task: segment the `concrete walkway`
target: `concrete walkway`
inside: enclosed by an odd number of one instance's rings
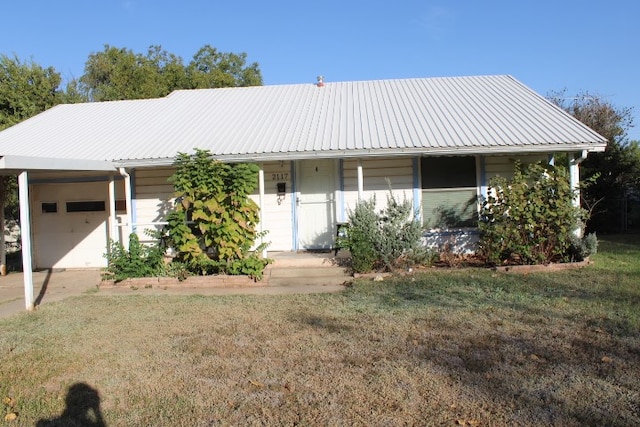
[[[120,286],[100,288],[101,274],[100,270],[83,270],[39,271],[33,273],[34,296],[36,308],[45,304],[88,293],[96,297],[108,295],[155,295],[159,294],[182,295],[192,294],[209,295],[268,295],[337,292],[344,289],[344,283],[352,278],[342,265],[345,259],[342,254],[335,258],[332,253],[305,253],[281,252],[268,254],[275,262],[265,270],[265,280],[248,287],[236,286],[223,287],[219,286],[212,287],[200,286],[142,287]],[[23,273],[11,273],[0,278],[0,318],[5,318],[25,311]]]

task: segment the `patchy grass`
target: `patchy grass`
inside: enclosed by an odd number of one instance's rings
[[[106,426],[329,425],[561,425],[640,425],[640,239],[609,239],[602,242],[593,266],[580,270],[524,275],[506,274],[476,269],[437,271],[379,282],[357,281],[341,294],[255,297],[151,296],[113,297],[90,295],[44,306],[36,312],[1,321],[0,350],[0,398],[11,397],[16,403],[5,404],[5,412],[18,412],[18,419],[5,425],[34,425],[40,420],[58,418],[70,406],[83,413],[98,407],[97,397],[76,390],[97,390],[100,410]]]

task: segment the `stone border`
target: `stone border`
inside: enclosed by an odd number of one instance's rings
[[[98,285],[99,288],[121,288],[125,287],[148,288],[186,288],[247,287],[263,287],[268,285],[268,277],[264,276],[262,280],[257,281],[247,276],[239,275],[212,275],[208,276],[190,276],[181,282],[177,278],[167,277],[155,277],[133,278],[126,279],[117,283],[112,280],[103,280]]]
[[[537,272],[550,272],[581,268],[583,268],[594,263],[588,258],[580,262],[560,263],[552,263],[544,265],[543,264],[533,265],[516,265],[493,267],[493,270],[508,273],[514,273],[525,274]]]

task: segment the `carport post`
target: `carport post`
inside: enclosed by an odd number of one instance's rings
[[[28,311],[34,310],[34,296],[33,283],[31,247],[30,212],[29,194],[28,187],[28,176],[27,171],[23,171],[18,175],[19,195],[20,219],[21,243],[23,271],[24,288],[25,294],[25,306]]]

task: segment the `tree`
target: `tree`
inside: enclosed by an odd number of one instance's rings
[[[551,101],[597,132],[609,141],[603,153],[591,153],[581,165],[581,178],[588,178],[597,174],[598,178],[594,183],[584,188],[582,195],[584,205],[591,213],[591,219],[588,224],[589,229],[595,231],[618,231],[625,226],[621,222],[623,215],[623,201],[633,194],[638,194],[640,186],[640,150],[638,141],[628,141],[627,132],[633,125],[632,108],[617,108],[597,95],[582,93],[575,97],[566,97],[566,90],[553,93],[549,97]]]
[[[52,67],[45,68],[31,60],[23,62],[17,56],[11,57],[0,54],[0,131],[38,114],[49,108],[61,103],[70,103],[81,102],[85,100],[75,89],[72,81],[67,87],[67,91],[61,90],[62,79],[59,73]],[[4,213],[7,218],[17,219],[18,213],[17,184],[14,176],[0,177],[0,213]]]
[[[9,57],[0,53],[0,131],[31,117],[57,104],[71,100],[60,88],[62,80],[60,74],[52,67],[45,68],[32,61],[23,62],[17,56]],[[14,176],[0,176],[0,223],[4,229],[4,218],[18,219],[17,181]],[[4,239],[0,237],[0,264],[5,265]]]
[[[5,55],[0,54],[0,130],[4,129],[20,122],[64,101],[64,93],[60,90],[61,78],[59,73],[52,67],[45,68],[31,61],[22,62],[16,57],[11,58]]]
[[[85,71],[79,82],[80,89],[91,101],[101,101],[154,98],[165,96],[177,89],[190,89],[262,85],[262,77],[257,63],[246,64],[247,55],[243,53],[239,54],[218,52],[215,48],[207,45],[200,49],[189,64],[185,66],[181,57],[167,52],[160,46],[151,46],[144,55],[125,48],[119,48],[106,45],[103,51],[90,54],[85,66]]]

